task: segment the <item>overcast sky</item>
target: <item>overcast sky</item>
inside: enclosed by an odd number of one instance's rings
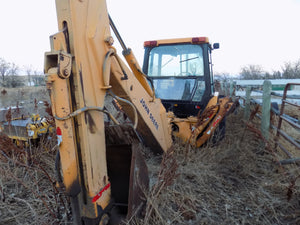
[[[110,14],[128,47],[132,48],[140,63],[142,63],[144,41],[165,38],[182,37],[205,36],[209,37],[210,42],[220,42],[220,49],[213,51],[214,70],[220,73],[224,72],[232,74],[237,74],[243,66],[251,64],[260,65],[267,71],[280,70],[285,62],[294,62],[300,59],[300,32],[299,28],[300,14],[300,0],[193,0],[153,0],[149,1],[143,0],[108,0],[107,3]],[[14,62],[20,66],[31,66],[37,70],[43,70],[44,52],[50,51],[49,36],[57,32],[57,24],[54,0],[9,0],[2,2],[0,9],[1,32],[0,39],[0,57],[10,62]]]

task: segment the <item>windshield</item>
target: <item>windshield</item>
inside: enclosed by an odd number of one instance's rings
[[[153,77],[160,76],[204,76],[203,51],[200,45],[184,44],[179,44],[177,45],[169,45],[159,46],[152,49],[150,53],[148,69],[148,76],[155,76]]]
[[[186,100],[201,101],[203,95],[205,90],[205,83],[203,80],[189,79],[167,78],[165,79],[154,79],[153,81],[156,97],[167,100]]]

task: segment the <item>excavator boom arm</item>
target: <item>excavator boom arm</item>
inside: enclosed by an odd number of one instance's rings
[[[119,180],[123,181],[125,175],[131,177],[124,180],[127,185],[135,187],[134,179],[139,176],[135,173],[136,167],[144,168],[141,162],[136,162],[136,158],[141,158],[137,148],[131,149],[124,147],[111,147],[112,141],[118,139],[126,144],[130,138],[119,137],[124,135],[116,133],[120,130],[126,133],[132,133],[131,129],[114,128],[105,133],[104,113],[109,115],[104,106],[106,94],[109,94],[118,99],[123,109],[134,123],[139,135],[135,138],[141,140],[157,152],[166,151],[172,145],[166,112],[159,99],[154,99],[151,88],[147,88],[147,83],[144,77],[136,77],[118,57],[116,51],[111,45],[111,39],[109,19],[105,0],[88,0],[84,1],[72,0],[56,0],[57,15],[59,32],[50,37],[51,51],[45,54],[45,72],[47,76],[47,87],[50,92],[53,114],[56,121],[57,132],[61,140],[59,147],[63,178],[67,193],[71,196],[72,208],[75,224],[95,224],[105,218],[114,201],[131,202],[137,201],[130,187],[124,187],[125,195],[116,196],[121,190],[117,188]],[[120,175],[125,170],[131,170],[130,174]],[[119,168],[119,165],[127,164],[132,165]],[[132,212],[131,206],[128,206],[128,211]]]

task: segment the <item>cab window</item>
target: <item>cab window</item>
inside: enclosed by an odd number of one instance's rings
[[[148,76],[155,76],[153,77],[160,76],[204,76],[203,52],[201,46],[197,45],[187,44],[180,44],[176,45],[164,45],[153,48],[150,53],[148,69]]]

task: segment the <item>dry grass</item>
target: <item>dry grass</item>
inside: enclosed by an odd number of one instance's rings
[[[178,164],[177,174],[174,178],[173,184],[159,190],[159,194],[153,187],[148,200],[152,210],[151,215],[147,212],[148,217],[141,221],[136,220],[134,224],[259,224],[300,224],[300,207],[299,202],[300,192],[299,181],[293,179],[299,172],[299,168],[292,166],[288,170],[279,166],[276,159],[279,152],[270,152],[261,141],[258,134],[254,133],[243,127],[240,115],[232,115],[227,119],[226,136],[217,146],[208,145],[201,149],[190,150],[187,158],[185,158],[186,147],[176,143],[174,155]],[[153,160],[149,163],[153,164]]]
[[[255,129],[247,130],[241,120],[242,116],[238,113],[227,118],[225,138],[216,145],[209,143],[201,149],[191,149],[177,141],[174,145],[174,149],[164,156],[163,162],[159,157],[149,157],[147,161],[151,180],[151,187],[150,192],[146,194],[148,200],[144,219],[131,218],[127,224],[218,224],[261,224],[265,225],[282,224],[300,224],[300,181],[296,178],[299,174],[299,168],[295,165],[290,165],[284,168],[278,165],[278,158],[283,157],[281,152],[275,151],[273,142],[265,146],[260,139],[260,135]],[[70,224],[68,198],[54,185],[56,181],[54,167],[56,149],[53,142],[43,141],[41,146],[32,150],[32,165],[29,167],[24,153],[8,143],[4,136],[0,136],[0,151],[0,224]],[[254,124],[259,122],[253,120]],[[8,154],[13,152],[17,154]]]
[[[5,120],[5,115],[10,107],[15,107],[18,105],[19,109],[13,109],[12,112],[14,118],[19,117],[22,115],[26,116],[33,113],[37,113],[43,116],[46,115],[44,105],[39,103],[45,101],[50,103],[49,95],[45,86],[40,86],[38,87],[34,87],[12,88],[2,88],[1,91],[5,90],[7,94],[0,94],[0,106],[1,110],[0,115],[0,122]],[[6,107],[6,110],[2,109]]]
[[[15,105],[17,101],[26,103],[30,102],[32,103],[35,98],[39,101],[48,100],[49,100],[49,96],[45,86],[38,86],[36,87],[32,87],[12,88],[3,88],[0,90],[6,90],[6,94],[5,95],[1,94],[1,107],[8,107],[12,105]]]
[[[40,146],[36,148],[31,148],[31,157],[29,161],[25,151],[18,149],[14,146],[9,144],[10,140],[1,134],[0,165],[0,224],[56,224],[67,224],[69,212],[68,199],[63,193],[63,190],[60,190],[55,186],[56,182],[54,167],[54,161],[56,152],[53,140],[44,140]]]

